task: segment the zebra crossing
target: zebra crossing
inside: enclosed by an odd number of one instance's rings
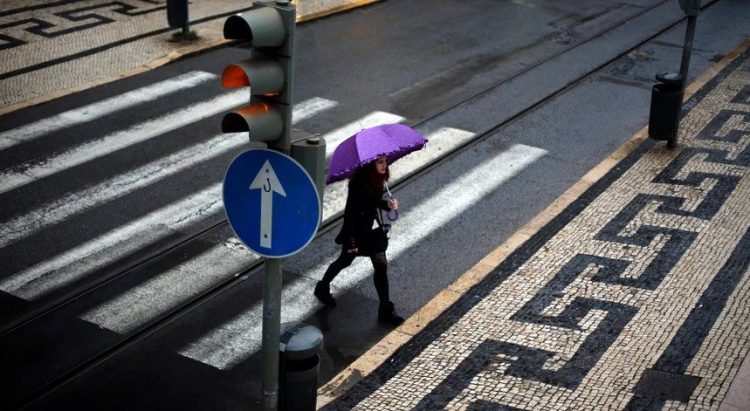
[[[156,100],[181,90],[187,89],[218,78],[215,74],[199,71],[193,71],[174,78],[153,84],[119,95],[69,111],[10,130],[0,132],[0,149],[5,149],[24,142],[30,141],[46,134],[56,129],[68,128],[74,125],[94,120],[100,117],[133,107],[140,104]]]
[[[122,256],[136,253],[149,245],[187,230],[190,226],[208,218],[218,220],[222,218],[221,181],[214,181],[193,193],[162,205],[126,223],[87,239],[49,258],[14,272],[2,271],[0,290],[30,302],[39,301],[61,288],[85,281],[87,276]],[[0,249],[46,231],[60,223],[74,220],[88,210],[115,202],[140,189],[161,184],[171,176],[188,172],[199,164],[251,146],[245,133],[218,134],[122,173],[69,192],[9,218],[0,225]],[[120,334],[127,334],[167,313],[172,308],[230,277],[261,258],[248,250],[226,228],[221,235],[223,239],[199,254],[82,313],[79,318]],[[135,124],[126,129],[115,130],[53,154],[42,161],[30,160],[0,171],[0,197],[13,190],[107,155],[116,155],[119,150],[146,142],[246,103],[247,92],[224,93]],[[542,148],[514,144],[503,153],[457,177],[452,184],[438,189],[421,203],[404,208],[399,225],[400,235],[393,240],[389,253],[395,258],[430,233],[441,228],[453,216],[461,212],[547,154]],[[0,150],[45,137],[49,132],[93,121],[104,115],[138,109],[139,104],[154,103],[172,94],[216,80],[216,74],[194,71],[164,82],[153,84],[36,122],[0,132]],[[255,305],[195,340],[186,342],[179,354],[219,369],[231,367],[259,350],[261,315],[260,303]],[[391,167],[392,182],[397,182],[475,138],[474,132],[452,128],[447,124],[434,130],[420,130],[429,140],[427,147],[404,158]],[[381,124],[407,121],[403,116],[382,111],[374,111],[337,128],[321,133],[327,144],[326,153],[328,158],[339,143],[361,129]],[[302,320],[320,307],[309,295],[307,283],[296,281],[284,286],[283,301],[290,309],[285,310],[283,321]],[[339,103],[319,97],[297,103],[293,115],[294,124],[313,117],[334,113]],[[323,219],[328,220],[343,210],[346,196],[345,181],[327,186],[324,194]],[[370,274],[367,262],[359,262],[352,267],[346,283],[336,289],[340,293],[364,280]],[[320,278],[327,262],[323,261],[304,276],[311,278]]]
[[[426,236],[442,227],[454,216],[460,214],[484,196],[546,154],[545,150],[523,145],[514,145],[506,153],[480,165],[470,172],[458,178],[454,184],[437,191],[428,199],[405,212],[403,218],[399,220],[389,244],[388,259],[396,259]],[[199,340],[192,342],[179,352],[193,359],[220,369],[230,368],[260,350],[261,334],[262,304],[258,303],[229,321],[217,327]],[[293,307],[282,311],[282,323],[295,322],[303,320],[319,308],[317,301],[309,298],[311,287],[308,282],[296,281],[286,286],[282,294],[282,307]],[[337,282],[334,294],[338,295],[364,281],[371,275],[372,268],[368,259],[357,259],[347,270],[347,274]],[[323,261],[307,274],[310,278],[322,278],[331,259]],[[467,191],[463,188],[468,186],[475,188]]]

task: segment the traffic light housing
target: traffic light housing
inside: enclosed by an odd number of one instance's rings
[[[229,65],[223,71],[221,80],[224,87],[233,88],[250,88],[250,104],[226,114],[222,120],[222,131],[226,133],[233,132],[248,132],[250,140],[265,142],[271,148],[288,154],[290,150],[293,78],[293,54],[296,13],[294,6],[287,1],[255,2],[252,8],[246,12],[229,17],[224,23],[224,35],[225,39],[246,41],[251,48],[251,57],[247,60]]]
[[[278,0],[274,2],[256,2],[249,11],[229,17],[224,23],[224,38],[247,42],[251,48],[251,57],[247,60],[228,65],[223,71],[221,79],[223,87],[234,88],[250,88],[250,104],[226,114],[222,120],[222,131],[226,133],[233,132],[248,132],[250,140],[268,143],[268,147],[290,155],[306,169],[314,181],[322,204],[326,168],[325,153],[326,143],[324,138],[312,135],[300,130],[292,130],[293,55],[296,14],[294,6],[287,1]]]

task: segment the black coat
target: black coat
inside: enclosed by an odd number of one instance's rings
[[[342,228],[335,240],[336,243],[343,245],[345,249],[360,248],[359,254],[370,255],[375,252],[385,251],[387,244],[384,233],[373,232],[373,225],[378,217],[378,209],[389,210],[387,201],[382,199],[383,193],[372,190],[367,182],[365,173],[357,173],[349,182],[347,199],[344,214],[344,220]]]

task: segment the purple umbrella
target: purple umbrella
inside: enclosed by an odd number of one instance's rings
[[[337,147],[332,155],[326,182],[328,184],[351,177],[359,166],[371,162],[384,155],[388,157],[389,164],[406,155],[423,147],[427,141],[424,137],[410,127],[400,124],[386,124],[365,129],[346,139]]]

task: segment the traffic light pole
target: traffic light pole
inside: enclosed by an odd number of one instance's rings
[[[267,258],[265,261],[263,291],[262,351],[263,365],[262,363],[263,377],[262,385],[264,406],[264,410],[276,410],[278,406],[279,378],[279,355],[282,281],[281,276],[281,259]]]

